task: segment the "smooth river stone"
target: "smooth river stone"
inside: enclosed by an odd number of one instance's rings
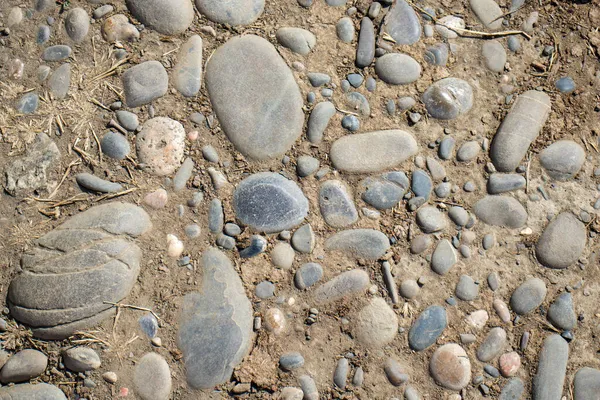
[[[166,360],[160,355],[156,353],[146,353],[139,361],[135,368],[133,380],[135,388],[135,393],[143,400],[168,400],[170,396],[172,383],[171,380],[171,374],[169,366]]]
[[[144,169],[155,175],[161,176],[168,175],[174,172],[180,164],[184,154],[185,142],[185,131],[183,127],[179,122],[166,117],[157,117],[146,121],[142,126],[142,130],[137,134],[136,146],[139,162],[143,165]]]
[[[265,160],[283,155],[292,145],[301,134],[304,122],[303,101],[297,84],[291,71],[272,45],[265,39],[252,35],[247,35],[232,38],[214,52],[207,65],[205,82],[212,105],[225,133],[237,150],[247,157],[257,160]]]
[[[173,82],[173,86],[183,95],[187,97],[193,97],[198,93],[201,87],[202,77],[203,60],[202,41],[201,37],[197,35],[193,35],[183,44],[179,51],[178,60],[172,72]]]
[[[90,18],[86,11],[82,8],[78,7],[70,10],[67,14],[64,21],[65,27],[67,34],[73,41],[78,43],[83,41],[87,35],[89,30],[90,24]]]
[[[533,378],[532,393],[532,400],[561,400],[563,394],[563,390],[569,354],[569,347],[567,342],[558,334],[552,334],[544,340],[540,353],[536,376]]]
[[[200,12],[210,20],[214,22],[231,25],[247,25],[252,23],[262,14],[264,7],[264,0],[231,0],[227,1],[217,0],[195,0],[196,6]]]
[[[521,203],[513,197],[507,196],[498,195],[494,196],[487,196],[477,202],[473,209],[476,216],[481,220],[489,225],[500,226],[514,229],[522,227],[527,221],[528,216],[527,212]]]
[[[420,38],[422,29],[418,16],[412,7],[404,0],[398,0],[387,13],[385,17],[384,29],[395,41],[397,45],[411,45],[417,42]]]
[[[375,29],[372,21],[368,17],[364,17],[361,22],[357,46],[355,63],[358,68],[365,68],[371,64],[375,55]]]
[[[378,58],[375,64],[375,70],[379,78],[388,84],[399,85],[409,84],[419,79],[421,75],[421,66],[415,59],[405,54],[393,53],[389,53]]]
[[[133,16],[147,27],[156,31],[164,35],[175,35],[184,32],[191,25],[194,18],[194,9],[191,0],[126,0],[126,4],[128,9]]]
[[[382,347],[390,343],[395,337],[398,331],[398,319],[394,311],[382,297],[374,297],[369,304],[360,310],[356,318],[356,324],[354,332],[354,336],[356,340],[368,347],[375,348]]]
[[[577,371],[574,380],[574,400],[597,400],[600,392],[600,370],[587,367],[584,367]]]
[[[233,205],[237,218],[244,224],[257,231],[271,233],[291,229],[300,224],[308,214],[309,205],[308,201],[296,183],[276,173],[262,172],[250,176],[237,185],[233,197]]]
[[[453,390],[460,390],[467,386],[471,379],[471,366],[469,358],[467,354],[463,348],[457,344],[453,343],[449,343],[438,348],[433,354],[431,358],[429,368],[431,375],[439,386]]]
[[[45,61],[59,61],[69,58],[73,50],[69,46],[65,45],[56,45],[48,47],[43,51],[42,58]]]
[[[511,378],[508,382],[503,388],[498,400],[518,400],[522,399],[522,395],[524,391],[524,385],[523,381],[519,378]]]
[[[547,291],[544,281],[538,278],[529,278],[516,289],[513,293],[510,300],[510,306],[516,314],[523,315],[529,313],[541,305],[545,298]]]
[[[501,18],[503,14],[502,10],[497,3],[493,0],[470,0],[470,6],[473,11],[477,17],[486,28],[493,30],[497,30],[502,27],[503,18]]]
[[[58,387],[44,383],[31,384],[26,383],[12,386],[5,386],[0,389],[0,399],[13,400],[67,400],[67,398],[64,394]]]
[[[503,46],[499,41],[495,40],[485,41],[482,46],[482,55],[484,62],[485,66],[491,71],[496,72],[502,72],[506,63],[507,59],[507,55],[505,50]]]
[[[408,335],[408,339],[410,348],[417,351],[421,351],[426,349],[435,343],[437,339],[443,332],[447,325],[447,317],[445,309],[439,305],[435,305],[427,308],[419,315],[412,325]]]
[[[442,239],[438,244],[432,255],[431,260],[431,267],[433,271],[440,275],[444,275],[449,271],[451,267],[455,265],[457,261],[457,257],[456,252],[450,241],[446,239]]]
[[[397,166],[418,152],[417,142],[411,134],[401,130],[385,130],[361,134],[347,135],[335,141],[331,146],[330,157],[335,168],[341,171],[353,173],[368,173],[379,172]]]
[[[347,296],[355,296],[366,290],[370,283],[369,274],[363,270],[355,269],[340,274],[317,288],[314,293],[314,300],[319,304],[327,304],[341,299]]]
[[[526,178],[519,174],[514,174],[492,173],[489,177],[487,184],[487,189],[489,194],[498,194],[512,191],[524,188],[526,187]]]
[[[447,221],[443,213],[436,208],[432,206],[427,206],[420,208],[417,212],[416,217],[416,221],[418,225],[424,233],[431,233],[440,231],[446,228],[447,224]]]
[[[566,292],[558,296],[554,302],[549,307],[547,315],[548,320],[557,328],[563,330],[571,330],[577,325],[577,316],[574,309],[572,293]]]
[[[178,336],[179,347],[182,351],[185,365],[187,382],[193,389],[210,389],[230,380],[234,368],[239,364],[249,351],[252,340],[253,313],[251,304],[246,296],[243,284],[231,261],[219,250],[212,248],[205,251],[202,256],[203,282],[200,292],[193,292],[185,296],[183,304]]]
[[[168,76],[166,70],[160,62],[156,61],[147,61],[130,68],[122,74],[123,89],[125,96],[125,102],[128,107],[133,108],[148,104],[166,94],[168,89]]]
[[[576,262],[584,251],[586,245],[587,235],[587,231],[585,225],[580,221],[571,212],[563,212],[547,225],[537,242],[536,247],[536,257],[541,264],[547,267],[557,269],[564,269]]]
[[[276,37],[279,43],[283,46],[300,55],[308,55],[316,44],[316,38],[314,34],[307,30],[295,27],[282,27],[277,30]]]
[[[422,100],[429,114],[434,118],[445,120],[452,120],[469,111],[473,105],[473,90],[469,83],[463,80],[456,78],[445,78],[433,83],[422,95]]]
[[[331,251],[339,251],[352,257],[376,260],[383,256],[390,247],[389,239],[385,234],[377,230],[369,229],[353,229],[339,232],[328,238],[325,244],[325,249]]]
[[[104,302],[118,302],[127,296],[136,281],[140,267],[142,252],[132,239],[148,231],[151,227],[150,217],[143,209],[132,204],[113,202],[93,207],[72,217],[55,229],[38,239],[33,247],[24,254],[21,260],[22,272],[13,279],[8,290],[8,306],[13,317],[18,321],[32,328],[34,336],[45,339],[63,339],[78,331],[88,329],[114,314],[114,308]]]
[[[51,74],[48,79],[47,84],[49,89],[51,93],[55,99],[64,99],[67,95],[70,87],[71,79],[71,63],[64,63]]]
[[[490,150],[490,157],[497,170],[501,172],[512,172],[517,168],[525,156],[531,143],[536,139],[547,119],[551,109],[551,104],[550,97],[545,93],[533,90],[530,90],[518,96],[510,111],[505,117],[493,139]]]
[[[331,119],[336,113],[336,109],[333,103],[325,101],[317,104],[312,110],[307,123],[307,137],[310,142],[314,144],[319,144],[322,140],[326,129]]]
[[[506,332],[502,327],[496,327],[491,329],[489,333],[485,339],[481,344],[477,350],[476,354],[478,359],[483,362],[489,362],[499,355],[502,351],[506,345],[507,341],[507,337]]]
[[[572,179],[580,170],[585,160],[585,151],[579,144],[571,140],[561,140],[552,144],[543,150],[540,154],[540,162],[550,177],[556,180],[565,181]]]
[[[335,228],[343,228],[353,224],[358,220],[358,213],[349,188],[344,182],[337,180],[329,180],[322,184],[319,191],[319,205],[321,214],[328,225]]]

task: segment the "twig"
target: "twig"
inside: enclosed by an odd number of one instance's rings
[[[90,102],[91,102],[96,105],[108,111],[112,111],[112,110],[94,98],[90,98]]]
[[[75,160],[70,163],[67,167],[65,172],[62,177],[58,185],[48,197],[48,199],[52,199],[65,180],[68,175],[73,167],[80,164],[82,162],[79,160]]]
[[[516,9],[505,13],[496,18],[489,22],[492,23],[498,20],[513,14],[519,11],[523,8],[524,8],[524,4],[522,5]]]
[[[92,126],[91,122],[88,122],[89,125],[96,142],[98,149],[99,159],[100,165],[103,161],[103,159],[101,145],[99,140]]]
[[[530,156],[527,163],[526,174],[526,194],[530,193],[529,192],[530,171],[531,160]]]
[[[104,72],[90,79],[91,82],[94,82],[98,80],[103,79],[114,74],[119,66],[120,66],[129,61],[129,58],[125,58],[121,60],[120,60]]]
[[[160,320],[160,317],[152,310],[148,308],[133,305],[117,303],[107,301],[103,301],[103,304],[106,304],[111,305],[117,307],[127,308],[137,310],[149,312],[158,320]]]
[[[359,114],[351,111],[341,109],[341,108],[336,107],[336,110],[339,112],[356,116],[359,116]]]
[[[127,189],[123,191],[115,193],[109,193],[99,197],[93,200],[95,202],[99,202],[103,200],[110,199],[128,194],[134,191],[138,190],[139,189],[134,187],[134,188]]]

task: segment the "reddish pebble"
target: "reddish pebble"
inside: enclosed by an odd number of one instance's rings
[[[508,307],[505,302],[499,299],[495,299],[493,302],[493,306],[496,312],[502,321],[506,323],[510,321],[510,313]]]
[[[187,136],[190,141],[196,141],[198,139],[199,133],[198,131],[190,131]]]
[[[148,194],[144,199],[144,203],[153,208],[158,209],[163,208],[167,203],[168,199],[168,195],[165,189],[159,189],[155,191]]]
[[[129,392],[128,388],[127,388],[124,387],[120,389],[119,397],[127,397],[129,393]]]
[[[499,365],[501,374],[505,377],[510,377],[515,375],[521,365],[521,360],[519,354],[516,352],[510,352],[504,354],[500,356],[499,361]]]

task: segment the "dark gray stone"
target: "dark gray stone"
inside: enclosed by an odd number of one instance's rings
[[[368,17],[364,17],[361,22],[357,47],[355,65],[360,68],[365,68],[371,64],[375,55],[375,29],[372,21]]]
[[[547,225],[538,240],[536,247],[536,257],[541,264],[549,268],[558,269],[564,269],[576,262],[582,254],[585,248],[587,240],[587,233],[586,226],[580,221],[571,212],[563,212]]]
[[[112,193],[121,191],[123,188],[121,184],[113,182],[108,181],[88,173],[81,173],[76,176],[76,180],[79,186],[90,191],[98,192],[103,193]]]
[[[411,45],[415,43],[420,39],[421,33],[421,25],[418,16],[412,7],[405,0],[398,0],[387,13],[384,22],[384,29],[395,41],[399,45]]]
[[[473,210],[477,218],[490,225],[499,226],[515,229],[523,226],[527,221],[528,216],[525,209],[518,200],[509,196],[496,195],[484,197],[474,205]]]
[[[133,108],[148,104],[166,94],[168,87],[168,76],[166,70],[160,62],[156,61],[147,61],[130,68],[122,74],[122,80],[125,100],[128,107]]]
[[[353,229],[339,232],[328,238],[325,244],[325,249],[331,251],[339,251],[347,255],[358,258],[362,258],[376,260],[383,256],[390,247],[389,239],[385,234],[379,231],[371,229]]]
[[[138,319],[138,323],[142,331],[151,339],[157,336],[158,331],[159,327],[158,325],[158,321],[155,316],[151,313],[147,313]]]
[[[426,200],[428,200],[430,196],[431,192],[433,188],[433,184],[430,177],[424,170],[416,169],[412,174],[411,188],[416,197],[422,197]]]
[[[239,252],[240,258],[249,258],[254,257],[260,254],[266,250],[267,244],[266,239],[259,235],[252,235],[250,238],[250,245]]]
[[[549,306],[547,317],[550,322],[557,328],[563,330],[571,330],[577,325],[577,317],[574,310],[573,299],[571,293],[565,292],[558,296],[554,302]]]
[[[410,348],[417,351],[421,351],[426,349],[435,343],[437,339],[443,332],[447,325],[447,318],[445,308],[435,305],[427,308],[419,315],[412,325],[409,331],[408,338]]]
[[[125,159],[126,156],[129,155],[131,149],[128,141],[125,136],[117,132],[109,131],[104,136],[101,141],[101,148],[103,153],[109,157],[114,159],[121,160]]]
[[[184,32],[192,23],[194,16],[194,11],[193,6],[190,0],[126,0],[127,7],[131,14],[139,21],[147,27],[152,29],[162,34],[172,36]],[[201,12],[204,11],[198,7]]]
[[[350,226],[358,220],[358,213],[348,186],[341,181],[335,180],[330,180],[323,183],[320,188],[319,195],[319,205],[321,214],[328,225],[335,228],[342,228]]]
[[[523,315],[529,313],[541,305],[545,298],[547,291],[544,281],[538,278],[529,278],[514,291],[510,300],[510,306],[516,314]]]
[[[300,267],[294,276],[294,281],[295,285],[298,289],[303,290],[312,286],[318,282],[322,278],[323,274],[323,269],[319,264],[315,263],[306,263]]]
[[[398,205],[406,192],[408,187],[408,178],[406,178],[406,183],[402,186],[390,180],[375,178],[367,178],[361,182],[361,185],[365,190],[361,196],[366,203],[380,210],[384,210],[392,208]]]
[[[569,348],[568,344],[563,338],[556,334],[552,334],[545,339],[541,350],[536,374],[533,380],[532,391],[532,400],[561,400],[563,394],[563,390],[569,353]]]

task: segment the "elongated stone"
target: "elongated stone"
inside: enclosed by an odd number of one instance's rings
[[[97,192],[105,193],[109,193],[118,192],[122,190],[122,185],[118,183],[108,181],[88,173],[81,173],[76,176],[76,180],[79,185],[85,189]]]
[[[366,272],[358,269],[344,272],[318,287],[314,293],[314,299],[317,303],[322,304],[330,303],[351,295],[355,296],[365,291],[370,283],[369,276]]]
[[[332,117],[335,115],[336,111],[335,106],[330,101],[325,101],[317,104],[312,110],[307,123],[307,137],[310,142],[316,144],[321,143],[326,129]]]
[[[12,386],[5,386],[0,389],[0,398],[10,400],[67,400],[67,398],[64,394],[58,387],[44,383],[31,384],[26,383]]]
[[[516,174],[512,174],[492,173],[489,178],[487,185],[487,189],[489,194],[498,194],[518,190],[526,187],[526,179],[522,175]]]
[[[325,249],[331,251],[339,251],[352,257],[376,260],[385,254],[390,246],[389,240],[385,234],[379,231],[371,229],[353,229],[339,232],[330,237],[325,243]]]
[[[281,45],[300,55],[308,55],[312,49],[316,44],[316,38],[314,34],[307,30],[295,27],[282,27],[277,30],[276,37]]]
[[[203,60],[202,41],[201,37],[197,35],[193,35],[182,46],[179,51],[178,60],[173,70],[173,86],[182,94],[187,97],[193,97],[198,93],[201,87],[202,77]]]
[[[513,293],[510,300],[510,306],[517,314],[522,315],[529,313],[541,305],[545,298],[547,291],[544,281],[538,278],[530,278],[520,285]]]
[[[569,348],[568,344],[560,335],[552,334],[544,340],[539,357],[537,372],[533,380],[532,397],[533,400],[561,400],[563,393],[563,389],[569,353]]]
[[[372,21],[368,17],[364,17],[361,22],[356,55],[356,59],[355,63],[357,67],[364,68],[370,65],[374,58],[375,54],[375,29]]]

